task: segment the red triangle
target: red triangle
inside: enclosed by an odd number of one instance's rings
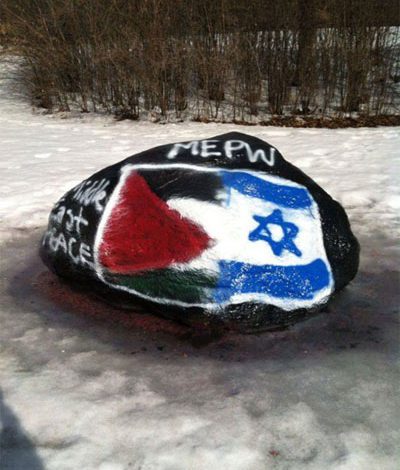
[[[99,249],[99,260],[102,266],[114,273],[127,274],[145,270],[165,268],[174,263],[183,263],[197,257],[209,246],[210,238],[200,227],[169,207],[166,202],[157,197],[151,190],[142,176],[133,171],[127,178],[119,196],[118,202],[112,210],[105,227]]]

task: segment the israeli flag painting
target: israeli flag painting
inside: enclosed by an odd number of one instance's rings
[[[168,205],[203,228],[213,242],[201,255],[180,268],[198,270],[217,274],[217,282],[208,292],[208,296],[214,305],[235,304],[246,302],[267,303],[288,311],[312,306],[323,302],[334,291],[334,282],[329,262],[325,251],[318,207],[306,187],[279,177],[246,170],[201,169],[201,171],[217,171],[223,186],[218,195],[218,204],[187,198],[173,198],[168,201]]]
[[[122,176],[105,210],[97,236],[95,253],[96,271],[104,283],[160,304],[188,307],[199,307],[216,311],[228,305],[248,302],[272,305],[287,311],[312,307],[325,301],[334,290],[334,282],[330,265],[325,250],[318,206],[307,188],[297,183],[261,172],[241,169],[226,169],[179,163],[126,165],[122,170]],[[185,187],[185,193],[175,184],[185,179],[198,189],[192,192]]]

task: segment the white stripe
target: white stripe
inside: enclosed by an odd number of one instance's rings
[[[324,246],[318,207],[315,202],[308,209],[293,209],[283,208],[269,202],[244,195],[233,189],[228,201],[223,201],[221,205],[190,198],[174,198],[167,201],[168,205],[203,228],[210,237],[216,241],[215,245],[191,262],[190,266],[201,268],[202,259],[225,260],[238,261],[256,265],[279,265],[283,266],[307,264],[318,258],[322,259],[327,262]],[[280,257],[275,255],[267,241],[250,241],[248,235],[260,225],[253,217],[254,214],[265,217],[271,214],[277,208],[283,213],[283,221],[293,223],[299,228],[299,232],[294,240],[295,244],[302,253],[301,258],[285,249]],[[271,231],[276,233],[276,240],[279,240],[279,226],[270,226]]]

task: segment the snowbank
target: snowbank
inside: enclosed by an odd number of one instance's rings
[[[400,139],[399,128],[325,130],[235,126],[189,123],[164,126],[147,123],[117,122],[101,117],[66,119],[32,114],[28,105],[4,80],[0,90],[1,195],[0,199],[1,239],[0,369],[1,447],[0,461],[4,469],[96,470],[241,470],[282,469],[388,470],[398,468],[399,458],[398,337],[398,273],[400,257],[398,240],[400,196],[398,176]],[[159,144],[205,137],[238,129],[266,140],[279,148],[286,158],[305,171],[345,206],[363,250],[359,276],[332,304],[329,311],[285,331],[259,335],[214,337],[205,333],[196,334],[183,327],[144,313],[120,312],[63,285],[42,266],[35,252],[50,208],[65,191],[95,171],[139,151]]]

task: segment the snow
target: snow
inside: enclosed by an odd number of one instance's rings
[[[283,469],[388,470],[398,468],[400,460],[398,346],[399,260],[399,162],[400,134],[398,128],[352,129],[299,129],[190,123],[159,125],[148,123],[116,122],[109,118],[88,115],[71,118],[33,113],[28,104],[3,75],[0,91],[1,198],[0,319],[0,410],[1,430],[0,468],[22,470],[93,470],[246,470]],[[256,135],[277,147],[287,159],[305,171],[345,206],[362,247],[360,271],[355,281],[331,304],[328,311],[284,331],[254,335],[227,334],[220,336],[191,331],[183,326],[142,313],[118,311],[78,291],[71,290],[48,272],[37,257],[37,246],[52,204],[67,190],[97,170],[137,152],[164,143],[209,137],[234,130]]]

